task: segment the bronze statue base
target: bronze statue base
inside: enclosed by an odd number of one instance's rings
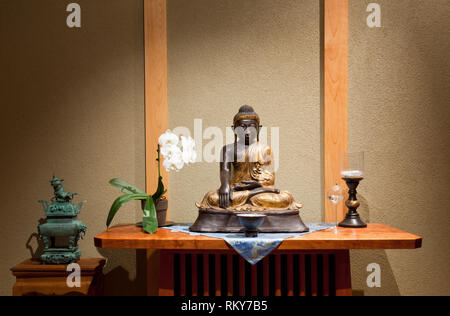
[[[248,213],[251,212],[234,212],[223,210],[205,209],[207,210],[199,210],[199,215],[195,223],[190,227],[190,231],[202,233],[236,233],[243,232],[244,228],[239,222],[237,214]],[[269,211],[259,211],[254,213],[266,215],[264,222],[258,229],[260,233],[299,233],[308,232],[309,228],[304,224],[300,217],[298,210],[277,210]]]

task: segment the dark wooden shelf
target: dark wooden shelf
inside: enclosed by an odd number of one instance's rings
[[[59,295],[77,295],[100,296],[103,294],[104,278],[102,270],[107,260],[101,258],[82,258],[77,263],[80,268],[80,288],[69,288],[67,284],[67,279],[72,272],[67,270],[67,265],[44,265],[38,260],[33,260],[29,259],[10,269],[16,278],[16,282],[13,288],[13,296],[37,296],[46,295],[50,296]]]

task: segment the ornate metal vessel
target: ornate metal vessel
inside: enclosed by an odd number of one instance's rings
[[[71,192],[65,192],[62,183],[63,179],[57,179],[55,174],[50,182],[54,190],[54,196],[51,200],[50,206],[47,201],[39,201],[43,206],[46,217],[46,223],[38,226],[39,234],[44,243],[45,248],[40,260],[45,264],[67,264],[75,262],[79,260],[81,256],[81,252],[78,248],[78,240],[83,237],[87,228],[77,217],[86,201],[81,202],[77,205],[71,202],[76,194]]]

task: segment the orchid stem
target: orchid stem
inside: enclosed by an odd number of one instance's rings
[[[160,163],[161,159],[160,154],[160,146],[158,143],[158,150],[157,148],[158,157],[157,162],[158,160],[158,172],[159,178],[161,178],[161,174]]]

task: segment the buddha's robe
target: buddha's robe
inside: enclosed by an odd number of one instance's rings
[[[274,189],[275,179],[275,175],[273,165],[273,157],[271,147],[258,142],[250,145],[241,162],[233,162],[231,167],[230,188],[231,201],[228,210],[237,211],[253,211],[276,210],[297,210],[303,207],[299,204],[295,203],[293,196],[287,191],[280,191],[280,193],[262,193],[255,195],[252,194],[252,190],[236,191],[233,189],[238,185],[245,185],[243,181],[256,181],[264,188],[270,188]],[[219,204],[219,192],[216,190],[207,193],[204,198],[201,204],[196,204],[199,209],[221,209]]]

